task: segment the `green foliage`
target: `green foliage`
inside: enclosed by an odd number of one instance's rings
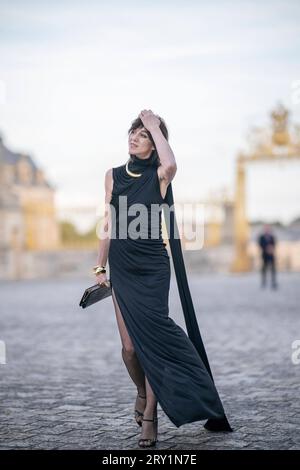
[[[64,246],[94,246],[97,244],[96,225],[86,232],[82,234],[77,231],[76,226],[72,223],[68,221],[61,221],[60,223],[61,241]]]

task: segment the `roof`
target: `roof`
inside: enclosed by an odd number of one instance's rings
[[[32,168],[34,176],[36,172],[39,169],[33,160],[30,156],[22,153],[17,153],[10,150],[5,146],[2,138],[0,133],[0,165],[5,164],[16,165],[20,160],[25,158],[28,163]],[[45,185],[49,187],[49,188],[53,188],[51,184],[46,181],[45,180]],[[38,184],[36,183],[32,182],[34,183],[32,184]]]

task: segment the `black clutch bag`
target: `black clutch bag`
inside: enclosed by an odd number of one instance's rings
[[[83,308],[85,308],[111,295],[112,295],[110,279],[109,281],[108,279],[107,284],[108,285],[104,284],[100,285],[98,283],[86,289],[80,301],[79,305]]]

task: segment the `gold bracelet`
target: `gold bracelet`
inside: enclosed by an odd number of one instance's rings
[[[97,265],[98,266],[94,266],[93,271],[95,275],[96,273],[96,275],[100,273],[106,273],[106,270],[105,266],[101,266]]]
[[[96,275],[104,273],[106,273],[106,270],[99,269],[99,270],[94,271],[95,276]]]

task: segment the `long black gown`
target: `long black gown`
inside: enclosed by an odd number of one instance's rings
[[[205,425],[206,429],[218,431],[232,431],[225,415],[221,401],[215,386],[198,326],[187,282],[180,241],[173,236],[174,230],[178,232],[175,214],[171,210],[171,222],[167,226],[175,271],[188,334],[170,317],[168,304],[170,281],[170,258],[162,237],[161,220],[163,205],[171,206],[173,202],[172,188],[170,182],[165,199],[161,197],[157,168],[158,164],[157,153],[155,149],[147,160],[143,160],[130,154],[129,170],[135,173],[142,173],[141,177],[133,177],[126,172],[126,164],[113,168],[113,188],[111,200],[112,232],[108,256],[110,280],[126,326],[137,356],[159,404],[165,413],[176,427],[192,422],[209,418]],[[138,224],[140,213],[134,204],[143,204],[147,208],[148,228]],[[151,215],[151,204],[161,205],[156,218]],[[138,238],[132,235],[131,227],[140,230]]]

